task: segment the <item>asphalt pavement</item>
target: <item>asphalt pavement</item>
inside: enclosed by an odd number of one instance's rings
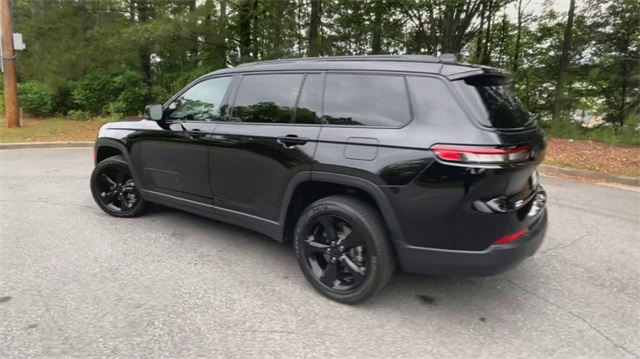
[[[397,274],[388,287],[375,298],[359,306],[347,306],[332,302],[316,293],[299,272],[291,247],[250,231],[167,208],[158,208],[137,219],[115,219],[100,211],[93,201],[88,184],[92,163],[91,149],[0,150],[0,358],[87,358],[110,357],[133,358],[247,358],[252,357],[447,358],[640,358],[640,192],[545,177],[541,178],[549,196],[550,229],[540,252],[509,273],[487,278],[444,278]]]

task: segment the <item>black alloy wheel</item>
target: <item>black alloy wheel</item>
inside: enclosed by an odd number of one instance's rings
[[[389,241],[384,223],[378,211],[370,205],[355,197],[337,195],[321,199],[308,206],[298,218],[294,235],[294,244],[297,258],[302,272],[313,287],[328,298],[342,303],[353,304],[366,300],[384,287],[391,277],[395,269],[395,255]]]
[[[326,214],[317,217],[307,225],[304,236],[302,251],[311,271],[318,281],[329,288],[338,291],[349,291],[362,284],[367,274],[368,254],[365,242],[346,221],[336,215]]]
[[[94,199],[101,209],[107,213],[116,217],[134,217],[141,214],[145,206],[144,200],[143,200],[126,163],[121,156],[114,156],[99,163],[93,171],[91,179],[91,188]]]

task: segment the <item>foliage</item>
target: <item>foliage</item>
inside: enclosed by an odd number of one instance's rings
[[[71,110],[67,113],[67,117],[73,120],[87,120],[91,118],[92,117],[90,113],[86,111],[80,110]]]
[[[130,0],[68,1],[16,0],[14,12],[16,31],[22,32],[29,49],[18,54],[19,81],[23,83],[39,83],[52,95],[50,112],[66,114],[71,110],[116,116],[141,113],[145,104],[163,102],[196,78],[211,71],[249,61],[309,56],[383,54],[430,54],[455,53],[460,60],[514,70],[517,92],[531,111],[547,118],[553,113],[563,51],[568,56],[560,120],[577,109],[599,113],[623,131],[625,120],[640,111],[640,3],[636,0],[585,0],[576,3],[570,48],[563,42],[568,15],[551,9],[535,12],[528,0],[371,0],[351,1],[329,0]]]
[[[52,115],[54,110],[54,95],[41,83],[33,82],[18,83],[18,100],[21,107],[25,113],[37,116],[43,116]]]
[[[72,97],[77,108],[95,115],[102,114],[107,114],[112,115],[116,113],[122,114],[131,112],[135,113],[139,108],[143,107],[147,96],[147,90],[142,81],[141,74],[133,71],[125,71],[118,74],[110,74],[103,71],[95,71],[80,81],[72,92]]]

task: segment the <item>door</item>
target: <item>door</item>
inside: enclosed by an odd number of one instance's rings
[[[214,185],[216,213],[240,220],[264,221],[274,225],[279,219],[282,199],[291,179],[298,174],[304,172],[303,176],[309,176],[320,130],[319,122],[324,74],[267,73],[267,74],[243,75],[227,121],[216,128],[212,141],[214,145],[209,156],[209,166]]]
[[[222,77],[205,79],[189,86],[166,105],[163,120],[150,123],[145,131],[137,138],[137,142],[134,146],[134,157],[138,159],[138,173],[141,173],[142,188],[154,195],[161,195],[166,199],[185,205],[200,207],[204,204],[210,208],[213,204],[213,193],[208,170],[208,144],[207,139],[213,132],[217,121],[224,111],[225,97],[232,79],[228,77]]]

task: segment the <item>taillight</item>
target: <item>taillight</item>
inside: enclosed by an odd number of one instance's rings
[[[510,234],[504,235],[506,236],[501,237],[492,244],[496,245],[502,245],[510,243],[517,240],[518,239],[525,235],[528,231],[526,228]]]
[[[440,160],[448,162],[476,164],[503,164],[525,162],[531,158],[532,147],[528,145],[519,146],[510,148],[499,148],[477,147],[465,146],[443,145],[436,145],[431,148]]]

